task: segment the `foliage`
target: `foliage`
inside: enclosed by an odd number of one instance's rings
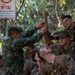
[[[8,19],[8,25],[14,25],[21,26],[26,32],[28,29],[32,29],[35,25],[41,21],[45,20],[44,19],[44,10],[46,9],[48,13],[48,18],[47,16],[50,31],[52,31],[58,28],[59,18],[61,15],[62,14],[70,14],[73,18],[74,20],[75,18],[75,14],[74,16],[75,12],[75,1],[73,0],[16,0],[16,18],[14,19]],[[0,19],[0,25],[4,24],[4,20],[2,19]]]

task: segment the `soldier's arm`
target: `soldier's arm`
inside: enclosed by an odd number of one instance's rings
[[[33,36],[29,38],[20,38],[15,41],[14,46],[15,48],[19,47],[18,48],[27,46],[31,44],[33,44],[39,41],[42,37],[42,33],[38,33],[40,34]]]
[[[16,40],[15,45],[14,43],[15,48],[18,47],[20,48],[21,46],[21,48],[27,46],[31,44],[33,44],[37,42],[42,38],[43,34],[47,32],[47,27],[43,27],[42,31],[40,31],[42,32],[37,35],[33,36],[32,36],[28,38],[20,38]]]
[[[35,27],[34,29],[26,31],[24,34],[23,33],[21,37],[23,38],[32,36],[37,30]]]
[[[43,22],[39,23],[36,27],[33,28],[35,29],[29,30],[21,36],[23,38],[32,36],[37,30],[42,28],[44,26],[45,22]]]

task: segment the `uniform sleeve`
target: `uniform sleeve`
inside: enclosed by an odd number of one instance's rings
[[[18,48],[16,47],[21,48],[22,46],[22,48],[27,46],[31,44],[33,44],[39,41],[42,37],[42,33],[38,33],[40,34],[27,38],[20,38],[16,40],[14,44],[14,48]]]
[[[26,31],[24,34],[23,33],[21,37],[23,38],[27,37],[31,37],[36,31],[35,27],[34,29]]]

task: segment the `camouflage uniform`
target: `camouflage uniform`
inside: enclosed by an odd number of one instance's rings
[[[75,24],[74,22],[74,27],[70,28],[70,27],[67,29],[65,29],[69,34],[74,42],[75,40]]]
[[[75,66],[74,68],[72,64],[75,64],[74,60],[70,57],[67,55],[59,55],[61,56],[56,56],[55,62],[53,64],[51,63],[47,63],[47,62],[44,64],[42,69],[41,70],[41,75],[71,75],[69,74],[73,75],[72,74],[74,75],[75,73],[74,74]],[[74,70],[73,71],[73,69],[74,69]]]
[[[63,50],[63,48],[59,45],[53,42],[51,42],[50,45],[49,45],[52,50],[52,52],[56,55],[61,55]]]
[[[67,74],[65,75],[75,75],[75,62],[68,54],[67,59],[67,61],[66,62],[68,70],[67,69]]]
[[[62,46],[63,50],[63,54],[67,54],[71,55],[71,56],[75,61],[75,42],[71,41],[69,45],[67,50],[64,50],[64,49]]]
[[[30,44],[37,42],[40,38],[41,40],[42,34],[41,33],[35,36],[33,36],[29,38],[25,38],[27,34],[29,36],[27,33],[22,36],[21,37],[23,38],[19,38],[15,39],[9,37],[8,39],[3,40],[3,54],[2,52],[3,56],[3,68],[2,75],[22,75],[24,63],[23,52],[22,48],[29,45]],[[28,32],[29,34],[32,33],[30,34],[34,33],[35,29],[33,29],[31,33],[31,31]],[[15,28],[11,27],[9,31],[14,29],[15,31]],[[18,27],[17,30],[21,31]]]
[[[75,61],[75,42],[74,41],[70,41],[69,45],[68,46],[67,50],[64,49],[62,45],[61,48],[62,54],[67,54],[71,55],[71,58],[72,56]],[[56,31],[59,33],[54,37],[59,37],[57,38],[62,37],[70,37],[70,36],[67,32],[66,30],[62,30],[60,31]]]

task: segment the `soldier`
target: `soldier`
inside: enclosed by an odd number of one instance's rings
[[[38,51],[34,51],[34,57],[33,55],[35,62],[36,60],[37,66],[35,67],[34,68],[31,72],[31,75],[41,75],[41,69],[45,62],[45,60],[40,57]]]
[[[75,69],[75,66],[71,65],[74,64],[75,64],[75,61],[68,55],[62,55],[56,56],[53,54],[51,48],[50,50],[50,46],[49,48],[43,47],[45,48],[41,48],[39,51],[39,54],[41,58],[42,58],[46,61],[41,70],[41,75],[74,75],[75,74],[75,70],[74,72]]]
[[[70,35],[72,40],[74,40],[75,42],[75,23],[73,21],[71,16],[69,15],[65,15],[61,16],[61,21],[64,28]]]
[[[71,36],[70,36],[66,30],[61,30],[60,32],[59,30],[59,35],[58,36],[59,40],[59,44],[62,46],[63,50],[62,49],[63,52],[61,53],[66,54],[72,55],[71,56],[75,61],[75,42],[71,40],[70,39]]]
[[[23,52],[22,48],[29,45],[30,44],[37,42],[40,38],[41,40],[42,34],[43,33],[47,30],[46,29],[41,33],[35,36],[33,36],[29,38],[25,38],[26,36],[26,35],[30,36],[28,35],[31,34],[30,35],[35,32],[30,32],[28,33],[30,34],[28,34],[27,33],[21,36],[22,28],[18,27],[10,27],[8,31],[10,32],[8,32],[9,38],[4,40],[3,41],[3,54],[2,52],[3,56],[2,54],[3,58],[2,56],[3,60],[3,67],[2,74],[0,75],[22,75],[24,63]],[[44,22],[41,23],[37,25],[39,26],[37,26],[32,30],[35,31],[43,27],[44,23]]]

